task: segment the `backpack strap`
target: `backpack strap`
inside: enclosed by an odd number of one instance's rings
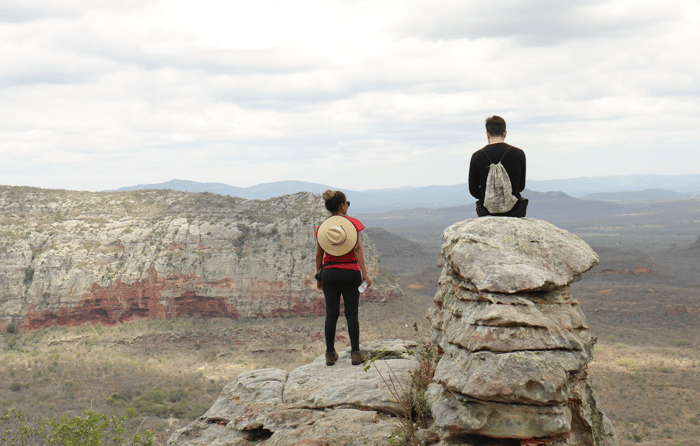
[[[510,148],[510,147],[509,145],[503,155],[499,161],[499,163],[501,163],[503,159],[506,155],[508,152]]]
[[[499,163],[501,163],[504,157],[505,157],[509,150],[510,149],[510,145],[509,144],[506,150],[499,161]],[[487,158],[491,164],[497,164],[492,161],[484,149],[482,147],[482,151]]]
[[[481,150],[485,156],[486,156],[490,163],[490,164],[494,164],[493,162],[488,155],[484,149],[482,148]]]

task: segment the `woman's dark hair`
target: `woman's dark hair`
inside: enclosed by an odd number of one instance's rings
[[[324,200],[326,209],[332,213],[334,213],[339,209],[340,205],[346,202],[346,197],[344,193],[340,191],[335,191],[327,190],[323,193],[322,197]]]

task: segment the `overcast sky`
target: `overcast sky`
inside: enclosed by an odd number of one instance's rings
[[[496,113],[508,121],[507,142],[526,150],[529,178],[538,180],[643,173],[700,174],[700,3],[696,0],[521,1],[449,0],[228,0],[164,1],[138,0],[2,0],[0,7],[0,184],[83,190],[100,190],[178,179],[221,183],[242,187],[282,180],[301,180],[354,190],[466,183],[470,154],[486,144],[484,118]]]

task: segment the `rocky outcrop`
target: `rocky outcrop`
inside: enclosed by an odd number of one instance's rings
[[[73,325],[87,322],[110,324],[137,318],[165,318],[193,315],[228,318],[315,314],[324,314],[324,301],[314,279],[315,245],[314,228],[328,216],[319,195],[302,193],[260,201],[204,193],[198,194],[162,190],[104,193],[48,190],[32,188],[0,187],[0,330],[12,321],[24,331],[56,324]],[[369,239],[364,235],[362,240],[369,271],[375,281],[362,299],[380,301],[396,298],[400,292],[396,283],[382,277],[378,269],[378,252]]]
[[[595,343],[579,305],[569,292],[569,285],[598,262],[596,254],[580,239],[546,222],[530,219],[486,217],[457,223],[444,231],[442,256],[446,259],[434,305],[428,312],[432,325],[432,340],[444,353],[436,366],[434,378],[424,395],[433,417],[432,425],[416,431],[416,444],[480,446],[487,445],[530,446],[617,446],[614,430],[589,385],[586,369]],[[172,435],[168,446],[208,445],[385,445],[399,426],[396,416],[400,409],[388,386],[407,390],[420,364],[406,351],[417,346],[403,341],[382,341],[366,347],[371,355],[386,350],[385,361],[378,360],[366,371],[349,365],[349,352],[344,351],[335,367],[326,367],[323,356],[291,372],[267,369],[243,373],[224,389],[216,403],[200,419]]]
[[[384,358],[366,371],[362,365],[351,366],[349,350],[341,352],[335,366],[327,367],[323,356],[308,364],[289,372],[278,369],[265,369],[242,373],[232,382],[225,387],[212,407],[195,422],[174,433],[168,441],[168,446],[221,445],[239,446],[326,445],[384,445],[398,426],[396,418],[390,415],[402,410],[381,377],[391,378],[398,387],[410,388],[412,378],[411,373],[417,366],[417,362],[408,350],[418,346],[414,341],[380,341],[362,346],[371,355],[382,354]]]
[[[442,253],[446,261],[440,280],[434,307],[428,312],[433,328],[432,341],[444,351],[428,393],[435,424],[448,437],[479,436],[537,442],[532,444],[611,446],[617,444],[612,426],[600,407],[587,380],[587,364],[591,360],[594,340],[578,303],[569,293],[569,285],[598,262],[596,254],[579,238],[544,221],[525,219],[488,217],[456,223],[444,232]]]

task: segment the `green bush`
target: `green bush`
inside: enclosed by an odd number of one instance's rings
[[[183,400],[173,405],[171,409],[171,415],[177,418],[184,419],[195,419],[199,417],[206,409],[202,410],[199,406],[193,405]]]
[[[15,382],[11,383],[8,389],[14,392],[19,392],[25,388],[25,387],[23,384]]]
[[[126,431],[123,423],[136,414],[131,410],[126,416],[116,417],[111,417],[88,410],[81,416],[69,417],[65,415],[57,421],[52,418],[39,421],[26,419],[22,412],[11,410],[0,417],[0,444],[19,445],[17,446],[44,444],[60,446],[94,446],[117,445],[132,445],[153,446],[153,434],[149,430],[140,435],[137,431],[129,438],[125,437]]]
[[[6,333],[11,334],[16,334],[19,332],[19,328],[15,322],[13,321],[6,326]]]
[[[23,282],[24,285],[30,285],[33,280],[33,278],[35,271],[33,268],[30,267],[25,270],[25,276]]]
[[[162,418],[166,418],[169,414],[168,408],[162,403],[151,401],[147,399],[139,399],[135,401],[135,409],[141,414],[147,416],[154,416]]]
[[[162,390],[158,389],[154,389],[154,390],[142,397],[141,399],[144,400],[150,401],[156,403],[163,404],[166,398],[166,393]]]
[[[184,399],[187,395],[187,394],[183,389],[179,388],[177,389],[172,389],[168,394],[168,401],[175,403],[179,402]]]
[[[0,418],[0,444],[5,445],[27,445],[46,444],[46,441],[48,433],[45,428],[45,423],[41,421],[28,420],[22,412],[13,409],[5,412]]]
[[[617,362],[617,365],[624,367],[628,369],[635,369],[639,368],[639,364],[636,363],[633,359],[629,358],[623,358]]]
[[[115,393],[106,401],[110,406],[117,407],[127,407],[128,403],[130,403],[132,399],[132,395],[130,391],[126,391],[122,390]]]

